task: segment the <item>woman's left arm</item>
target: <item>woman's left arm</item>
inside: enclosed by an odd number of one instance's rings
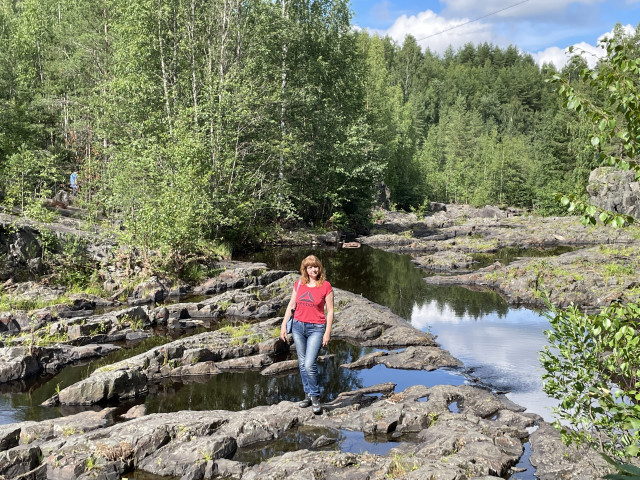
[[[322,342],[322,347],[326,346],[329,342],[331,336],[331,332],[332,324],[334,316],[334,295],[333,290],[325,297],[325,303],[327,312],[326,315],[326,327]]]

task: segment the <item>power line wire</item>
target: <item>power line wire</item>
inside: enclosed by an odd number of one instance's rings
[[[504,11],[514,7],[525,3],[530,0],[524,0],[517,3],[508,6],[496,11],[494,11],[479,17],[441,31],[421,38],[416,40],[418,42],[447,32],[463,26],[477,21],[488,17]]]

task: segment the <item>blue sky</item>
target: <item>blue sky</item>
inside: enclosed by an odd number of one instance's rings
[[[598,39],[612,30],[616,22],[633,30],[640,22],[640,0],[419,0],[351,0],[351,7],[354,12],[353,23],[359,28],[365,28],[371,32],[389,36],[401,44],[406,34],[412,34],[422,47],[441,53],[450,45],[457,48],[468,42],[476,44],[486,42],[501,46],[516,45],[520,50],[532,54],[538,63],[553,62],[560,69],[568,57],[564,50],[569,46],[574,45],[587,52],[585,56],[591,65],[600,53],[597,47]]]

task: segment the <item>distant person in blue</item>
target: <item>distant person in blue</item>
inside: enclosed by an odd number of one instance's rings
[[[72,195],[75,196],[77,191],[78,191],[78,175],[76,171],[74,171],[70,176],[70,184],[72,191]]]

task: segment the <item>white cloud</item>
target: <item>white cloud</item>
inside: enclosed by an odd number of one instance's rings
[[[470,18],[455,18],[454,12],[466,11],[467,16],[472,8],[485,3],[472,0],[445,0],[447,13],[452,12],[453,20],[429,10],[411,16],[403,15],[397,18],[391,27],[385,31],[377,31],[382,35],[387,35],[401,45],[408,34],[414,36],[424,51],[428,48],[433,52],[443,54],[449,46],[457,49],[470,42],[476,45],[487,42],[504,48],[510,44],[521,45],[526,42],[515,39],[523,34],[533,45],[543,43],[534,37],[548,37],[560,31],[548,24],[526,21],[510,24],[508,31],[498,29],[498,24],[492,24],[487,21]],[[569,53],[567,48],[560,46],[553,46],[537,51],[528,51],[539,65],[552,62],[558,70],[562,69],[573,55],[579,54],[583,56],[589,66],[593,67],[605,52],[598,45],[604,37],[612,35],[612,31],[599,36],[595,46],[583,41],[574,45],[574,53]],[[527,6],[529,12],[521,12],[522,16],[534,14],[532,8],[549,13],[550,9],[559,11],[566,10],[569,4],[593,5],[603,0],[537,0],[521,4],[518,8]],[[488,0],[483,11],[494,11],[505,6],[504,0]],[[627,25],[622,27],[626,33],[633,34],[635,30],[633,26]],[[565,35],[569,34],[573,35],[578,34],[571,27],[562,30]],[[388,4],[385,0],[377,5],[384,9],[388,8]],[[626,0],[636,2],[640,0]]]
[[[542,51],[532,54],[533,59],[535,60],[538,65],[547,64],[551,63],[559,70],[565,65],[568,59],[565,49],[563,49],[553,46],[555,47],[550,47]]]
[[[573,53],[569,53],[568,49],[562,49],[558,47],[549,47],[544,50],[531,54],[535,61],[540,65],[544,63],[553,63],[558,70],[562,69],[573,55],[581,55],[586,61],[589,67],[593,68],[596,64],[598,60],[604,56],[606,52],[600,45],[604,38],[613,36],[613,30],[599,36],[595,46],[585,42],[581,42],[573,45],[574,49]],[[635,32],[635,28],[630,25],[622,26],[623,33],[631,35]]]
[[[490,26],[482,23],[477,22],[466,24],[469,20],[465,19],[448,20],[430,10],[410,16],[403,15],[396,19],[394,23],[385,33],[401,45],[407,35],[412,35],[418,40],[418,44],[424,49],[429,48],[432,52],[443,53],[451,45],[454,49],[462,46],[466,43],[470,42],[475,44],[494,41]],[[439,34],[446,31],[448,35]]]
[[[564,49],[557,47],[548,47],[547,49],[531,54],[538,65],[542,65],[545,63],[552,63],[559,71],[564,67],[572,56],[576,55],[580,55],[586,60],[589,67],[593,67],[597,62],[605,53],[602,48],[593,46],[584,42],[581,42],[574,45],[574,51],[570,54],[568,48]]]

